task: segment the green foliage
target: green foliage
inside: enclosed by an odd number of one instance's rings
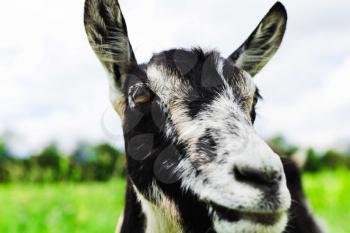
[[[108,144],[101,144],[94,146],[86,144],[79,144],[72,154],[65,154],[55,144],[51,144],[44,148],[40,153],[21,159],[11,156],[4,142],[0,141],[0,182],[16,182],[20,181],[33,182],[47,182],[70,181],[80,182],[81,181],[106,181],[116,176],[121,177],[125,176],[125,157],[123,153]]]
[[[304,170],[312,172],[318,172],[318,171],[327,169],[330,170],[334,170],[340,168],[345,168],[350,169],[350,154],[348,153],[341,153],[337,151],[333,150],[329,150],[324,153],[318,153],[313,149],[311,148],[307,150],[307,155],[306,153],[307,158],[305,163]]]
[[[315,150],[310,148],[311,149],[308,149],[306,153],[307,153],[307,157],[306,162],[304,166],[304,169],[307,171],[315,172],[321,169],[322,165],[321,156],[323,155],[318,154]]]
[[[322,163],[327,165],[328,168],[334,170],[340,167],[349,168],[350,168],[350,155],[346,155],[337,151],[333,150],[328,150],[324,155],[322,158]]]
[[[283,136],[276,136],[268,141],[268,143],[274,151],[278,154],[286,156],[292,156],[298,149],[298,147],[287,142]]]
[[[5,142],[1,137],[0,140],[0,159],[2,158],[9,157],[10,155],[9,149],[8,148]]]
[[[95,180],[104,181],[108,180],[113,174],[117,165],[117,157],[123,156],[122,155],[122,154],[114,148],[108,144],[103,144],[96,146],[94,149],[98,155],[96,158],[94,170],[95,177]]]
[[[305,171],[313,172],[317,172],[325,169],[329,169],[333,170],[339,168],[346,168],[350,169],[350,152],[341,152],[334,150],[328,150],[324,152],[317,152],[314,148],[309,148],[305,153],[306,158],[304,166]],[[269,140],[268,142],[271,147],[276,153],[280,155],[292,157],[298,152],[299,148],[296,146],[289,143],[282,136],[278,136]]]
[[[9,167],[10,153],[7,146],[5,142],[1,137],[0,140],[0,181],[9,181],[10,177]]]

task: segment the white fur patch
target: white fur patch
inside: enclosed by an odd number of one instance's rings
[[[155,203],[148,201],[138,190],[136,186],[133,186],[134,189],[141,204],[144,213],[146,217],[146,226],[145,233],[185,233],[180,223],[180,216],[176,207],[174,203],[167,198],[157,187],[156,185],[152,185],[150,189],[150,195],[156,199]]]
[[[124,219],[124,215],[123,214],[119,217],[115,233],[120,233],[121,231],[122,226]]]
[[[281,217],[281,218],[278,222],[278,223],[272,226],[268,226],[251,222],[247,220],[241,220],[237,222],[234,223],[222,220],[220,220],[216,217],[214,217],[214,227],[216,231],[216,232],[221,233],[281,233],[285,229],[288,220],[287,215],[285,215]]]
[[[189,85],[184,85],[184,81],[177,77],[170,74],[165,67],[158,65],[149,65],[146,71],[149,82],[150,87],[160,98],[163,102],[168,104],[171,102],[172,98],[176,96],[179,99],[186,96],[187,93],[189,93],[190,89]]]

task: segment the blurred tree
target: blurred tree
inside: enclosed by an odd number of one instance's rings
[[[298,149],[298,147],[287,142],[283,136],[279,135],[280,136],[276,136],[269,140],[268,143],[275,152],[280,155],[286,156],[290,156],[294,154]]]
[[[94,147],[94,148],[96,156],[96,160],[94,169],[95,179],[99,181],[105,181],[111,178],[113,174],[116,167],[116,163],[117,159],[120,155],[119,151],[115,149],[115,148],[108,144],[101,144]]]
[[[63,153],[61,152],[56,144],[52,143],[46,147],[36,156],[36,160],[38,165],[40,169],[43,174],[42,177],[42,181],[57,181],[61,179],[64,174],[63,174],[66,169],[66,159]]]
[[[321,164],[322,163],[324,167],[331,169],[333,169],[333,170],[340,167],[347,167],[347,159],[345,155],[346,154],[343,154],[334,150],[329,150],[322,156],[321,160]]]
[[[69,175],[70,179],[74,181],[81,181],[94,180],[94,166],[97,159],[96,158],[96,154],[93,146],[90,145],[86,143],[82,142],[83,143],[79,143],[74,151],[70,160]]]
[[[0,158],[4,158],[8,157],[6,158],[10,157],[10,152],[7,145],[6,144],[5,140],[1,138],[0,139]]]
[[[125,178],[126,174],[126,158],[125,153],[124,153],[120,151],[119,150],[119,154],[116,161],[114,173],[114,176],[119,177]]]
[[[321,157],[322,155],[317,153],[314,149],[310,148],[307,151],[307,157],[306,162],[304,168],[304,170],[312,172],[316,172],[322,169],[322,164]]]
[[[0,182],[5,182],[9,181],[9,173],[8,169],[9,157],[10,154],[7,146],[5,142],[6,141],[1,138],[0,139]]]

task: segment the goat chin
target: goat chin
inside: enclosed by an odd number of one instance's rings
[[[216,232],[219,233],[233,233],[231,232],[238,233],[281,233],[285,230],[288,221],[287,214],[286,214],[281,217],[281,218],[276,224],[272,225],[265,225],[245,220],[242,220],[234,223],[226,221],[220,220],[214,222],[214,227]]]

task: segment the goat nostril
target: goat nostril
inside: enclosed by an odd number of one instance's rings
[[[248,167],[244,167],[238,168],[240,167],[235,166],[233,170],[235,177],[237,181],[261,187],[270,187],[277,186],[282,179],[282,175],[279,172],[275,171],[259,171],[259,170]]]

